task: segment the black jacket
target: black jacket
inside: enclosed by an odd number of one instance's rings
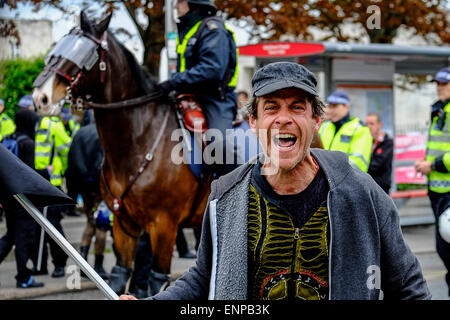
[[[17,140],[18,148],[18,157],[26,164],[30,167],[34,169],[35,147],[35,131],[37,123],[38,123],[39,117],[34,111],[25,109],[19,109],[15,115],[16,132],[15,135]],[[50,177],[49,172],[45,169],[41,170],[35,170],[42,176],[49,181]]]
[[[393,139],[386,134],[383,141],[377,145],[372,153],[369,167],[368,172],[377,183],[387,193],[389,193],[389,189],[391,185],[392,177],[393,148]]]
[[[99,138],[95,122],[91,124],[81,127],[74,136],[72,141],[68,157],[68,167],[65,173],[67,187],[69,196],[76,197],[76,194],[91,189],[96,193],[99,189],[99,181],[104,154]]]

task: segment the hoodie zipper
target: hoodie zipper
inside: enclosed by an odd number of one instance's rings
[[[328,286],[329,288],[328,299],[331,300],[331,285],[332,281],[331,277],[331,273],[332,245],[332,238],[333,240],[332,233],[332,220],[330,208],[330,192],[328,192],[327,197],[327,207],[329,219],[328,218],[329,224],[330,235],[329,244],[329,250],[328,254],[329,256],[328,275]],[[331,187],[331,181],[329,178],[328,181]]]
[[[294,231],[294,235],[293,252],[291,268],[291,276],[288,283],[288,288],[289,298],[287,299],[294,299],[295,297],[295,286],[294,279],[295,271],[295,267],[296,253],[298,240],[299,238],[300,228],[296,227]]]

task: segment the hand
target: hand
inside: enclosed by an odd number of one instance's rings
[[[165,95],[168,96],[169,94],[173,89],[173,87],[169,80],[162,82],[158,85],[159,90]]]
[[[46,167],[50,175],[53,173],[54,169],[52,165],[49,165]]]
[[[138,300],[137,298],[131,295],[120,295],[119,300]]]
[[[415,162],[415,170],[419,173],[420,173],[424,175],[428,174],[432,171],[431,168],[432,162],[423,160],[419,160]]]

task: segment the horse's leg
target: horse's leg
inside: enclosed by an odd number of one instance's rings
[[[169,283],[170,278],[169,277],[173,251],[175,243],[178,227],[176,220],[166,212],[161,212],[156,214],[158,220],[149,224],[146,229],[150,236],[153,256],[153,267],[149,279],[149,293],[153,295],[165,289]]]
[[[88,254],[91,242],[95,232],[95,227],[93,219],[93,214],[92,210],[94,206],[94,200],[92,194],[88,192],[84,192],[86,193],[82,193],[82,196],[84,204],[84,211],[86,215],[86,225],[82,237],[80,248],[80,253],[83,258],[88,262]]]
[[[108,273],[103,269],[104,252],[106,244],[107,231],[106,231],[95,226],[94,223],[95,231],[95,253],[94,270],[104,279],[108,279],[109,277]],[[92,194],[94,203],[93,208],[97,208],[102,200],[99,192],[97,192]]]
[[[140,232],[124,213],[117,216],[115,216],[113,226],[113,238],[114,242],[113,246],[117,259],[116,265],[112,268],[110,276],[110,285],[114,292],[121,294],[125,292],[126,284],[131,274],[134,258],[136,251],[138,237]]]

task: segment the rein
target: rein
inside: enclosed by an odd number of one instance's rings
[[[161,91],[157,91],[147,95],[139,97],[121,101],[109,103],[97,103],[90,101],[86,101],[80,97],[77,98],[75,102],[75,109],[79,111],[90,109],[118,109],[136,106],[157,100],[163,97],[165,95]]]
[[[116,216],[119,216],[122,206],[124,197],[126,196],[131,187],[143,172],[154,157],[154,153],[162,138],[163,134],[168,122],[170,107],[168,107],[165,113],[163,121],[161,127],[155,140],[150,150],[146,153],[145,157],[135,175],[131,177],[128,183],[120,196],[114,196],[108,185],[108,184],[104,175],[103,167],[102,165],[101,175],[102,179],[107,191],[113,200],[112,205],[113,211]],[[118,219],[121,226],[125,233],[132,237],[137,238],[129,233],[124,227],[120,221],[120,219]]]

